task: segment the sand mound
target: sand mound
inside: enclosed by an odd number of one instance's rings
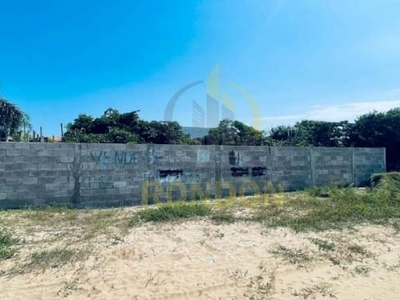
[[[195,299],[385,299],[400,299],[400,236],[391,228],[376,226],[360,226],[353,230],[312,233],[295,233],[288,229],[268,229],[259,224],[240,222],[230,224],[216,225],[206,219],[172,224],[147,224],[134,228],[124,236],[102,235],[87,243],[77,241],[79,230],[66,230],[65,234],[58,232],[36,230],[26,237],[27,242],[20,251],[18,256],[0,263],[0,299]],[[35,253],[63,248],[74,249],[73,254],[86,255],[83,259],[76,259],[64,264],[50,264],[42,271],[26,261]],[[71,252],[59,252],[59,259]]]

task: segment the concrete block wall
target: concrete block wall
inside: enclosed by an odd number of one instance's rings
[[[333,184],[346,185],[354,182],[353,169],[354,167],[352,161],[354,152],[354,148],[344,148],[337,152],[337,148],[310,148],[311,154],[311,161],[313,173],[312,174],[312,184],[316,186],[320,186]],[[373,173],[367,175],[368,177]]]
[[[385,171],[385,150],[381,148],[304,148],[270,147],[196,146],[174,145],[79,144],[66,143],[0,143],[0,209],[30,207],[44,205],[71,205],[77,207],[103,207],[121,205],[137,205],[180,198],[193,199],[226,196],[230,194],[248,194],[266,190],[270,184],[274,186],[282,185],[285,190],[294,190],[334,183],[362,185],[367,181],[372,173]]]
[[[353,148],[353,160],[354,178],[354,182],[356,186],[364,185],[369,182],[370,176],[369,174],[374,173],[380,169],[381,169],[383,165],[386,172],[386,153],[384,149],[380,149],[380,150],[372,148]]]

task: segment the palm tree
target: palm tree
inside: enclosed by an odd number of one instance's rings
[[[0,141],[4,135],[7,143],[8,141],[8,137],[19,129],[24,126],[26,127],[29,123],[29,119],[27,115],[23,112],[15,105],[7,101],[6,99],[0,98]]]
[[[12,134],[13,141],[15,141],[19,142],[24,141],[28,142],[29,140],[29,134],[32,130],[33,128],[31,124],[29,115],[28,115],[25,113],[23,113],[23,117],[21,121],[21,124],[19,130],[14,132],[14,134]]]

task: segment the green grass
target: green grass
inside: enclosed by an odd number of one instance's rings
[[[400,172],[389,172],[385,173],[377,173],[372,175],[371,178],[371,186],[376,186],[383,183],[384,182],[391,184],[395,184],[400,185]]]
[[[231,224],[229,223],[233,223],[236,221],[235,217],[233,213],[228,211],[216,211],[212,213],[211,218],[214,221],[218,224],[226,223]]]
[[[106,235],[113,244],[118,243],[135,226],[148,222],[166,222],[181,221],[200,217],[211,220],[219,224],[240,221],[260,223],[267,227],[286,227],[297,231],[317,231],[350,228],[360,224],[381,224],[392,227],[394,232],[400,232],[400,185],[391,177],[385,177],[372,187],[362,190],[349,187],[345,188],[331,187],[318,188],[296,193],[269,193],[255,197],[212,201],[168,202],[132,210],[122,208],[98,210],[76,210],[53,207],[14,211],[0,212],[0,260],[10,259],[18,250],[19,239],[8,228],[18,228],[28,234],[30,230],[39,231],[43,229],[50,232],[61,233],[61,238],[73,232],[71,243],[85,243],[101,235]],[[61,267],[66,264],[85,259],[88,254],[81,250],[68,248],[39,251],[31,255],[25,263],[17,263],[14,272],[29,272],[33,270]],[[344,261],[352,261],[372,255],[359,245],[351,244],[344,248],[326,240],[311,238],[310,242],[317,246],[323,256],[338,264]],[[309,263],[312,258],[308,253],[300,249],[291,249],[280,246],[274,252],[282,257],[285,262],[299,265]],[[60,237],[56,234],[49,237],[51,243]],[[355,273],[363,273],[361,269]],[[219,238],[224,238],[222,233]]]
[[[113,233],[113,228],[123,229],[121,220],[118,218],[118,214],[120,211],[119,207],[114,209],[98,210],[91,212],[86,211],[81,217],[80,223],[84,225],[82,226],[83,230],[83,239],[86,240],[94,238],[99,235],[104,234],[108,235]]]
[[[355,254],[358,254],[362,256],[370,256],[370,254],[365,248],[361,246],[356,244],[351,244],[353,245],[348,246],[348,250]]]
[[[147,222],[167,222],[169,221],[186,219],[196,217],[205,217],[211,215],[211,206],[205,203],[199,202],[188,202],[180,201],[178,202],[168,202],[158,205],[154,207],[150,207],[140,211],[133,217],[134,221]]]
[[[268,226],[279,227],[288,227],[298,231],[340,229],[364,223],[385,224],[389,224],[391,220],[400,218],[400,192],[397,187],[386,183],[376,187],[360,192],[353,188],[335,188],[331,187],[324,190],[329,194],[329,198],[323,198],[312,196],[306,193],[291,201],[286,201],[283,206],[278,208],[264,207],[253,220],[260,221]],[[395,227],[397,222],[392,223]]]
[[[11,258],[15,252],[14,248],[13,247],[18,241],[18,239],[14,237],[12,233],[8,230],[4,228],[0,228],[0,260],[3,260]]]
[[[334,251],[335,249],[335,244],[325,240],[315,238],[310,241],[317,246],[318,246],[318,249],[324,251]]]
[[[351,187],[339,188],[335,186],[310,189],[304,192],[285,194],[267,194],[245,199],[218,200],[208,203],[204,201],[188,202],[181,201],[175,202],[168,202],[144,208],[132,214],[122,217],[118,209],[96,210],[85,210],[79,211],[66,208],[58,208],[54,207],[22,211],[22,221],[34,225],[49,226],[56,228],[79,224],[83,232],[83,238],[88,239],[98,235],[112,233],[114,229],[122,229],[126,232],[133,226],[146,222],[166,222],[197,217],[208,217],[217,223],[231,223],[237,221],[245,221],[258,222],[270,227],[287,227],[297,231],[318,231],[336,229],[350,228],[362,223],[389,224],[398,231],[400,227],[400,186],[391,179],[383,179],[375,186],[362,191]],[[246,213],[234,214],[241,210],[246,210]]]
[[[391,225],[394,229],[396,233],[400,233],[400,221],[395,221],[391,223]]]
[[[307,254],[308,253],[301,249],[291,249],[281,245],[278,248],[272,251],[273,254],[280,255],[283,259],[285,261],[291,264],[306,264],[312,261],[312,257]]]
[[[179,221],[198,217],[207,218],[219,224],[239,221],[256,222],[268,227],[287,227],[297,232],[302,231],[317,231],[350,228],[360,224],[381,224],[393,227],[395,232],[400,232],[400,186],[396,180],[397,176],[383,176],[374,187],[361,190],[350,187],[340,188],[334,186],[310,189],[304,192],[288,193],[279,192],[274,194],[272,187],[270,193],[248,198],[236,198],[212,201],[168,202],[141,208],[135,213],[121,208],[98,210],[74,210],[63,207],[54,207],[2,212],[2,227],[7,228],[17,226],[26,231],[35,230],[39,227],[48,228],[68,234],[67,228],[76,227],[74,237],[80,241],[85,242],[100,235],[117,236],[123,236],[133,227],[146,222],[164,222]],[[12,257],[16,250],[14,246],[17,242],[12,233],[0,226],[0,259],[6,259]],[[326,241],[316,239],[311,241],[321,250],[326,252],[334,249],[335,245]]]
[[[78,215],[78,211],[65,207],[48,206],[50,207],[29,209],[24,212],[24,218],[36,224],[51,223],[66,221],[72,221],[76,220]]]
[[[82,239],[87,240],[91,239],[101,234],[109,234],[114,226],[119,228],[122,222],[119,218],[119,213],[122,208],[104,209],[98,209],[94,210],[88,209],[78,210],[65,207],[46,207],[42,208],[29,209],[25,211],[22,211],[22,220],[29,225],[48,227],[54,230],[62,230],[66,227],[74,226],[79,224],[80,229],[82,232]]]
[[[364,276],[368,275],[371,270],[370,267],[366,266],[359,265],[354,268],[354,274],[358,275],[362,275]]]
[[[302,288],[300,292],[295,291],[292,295],[297,297],[301,297],[303,299],[316,299],[316,295],[321,295],[323,298],[327,297],[327,299],[331,298],[338,299],[336,296],[336,292],[333,290],[323,286],[317,285],[313,285],[313,286]]]
[[[84,260],[87,259],[89,252],[82,250],[70,249],[62,248],[64,249],[57,248],[52,250],[46,250],[35,252],[31,255],[26,263],[19,265],[14,266],[13,270],[10,270],[10,274],[22,274],[31,272],[37,270],[44,271],[50,268],[60,268],[66,265],[66,264]]]

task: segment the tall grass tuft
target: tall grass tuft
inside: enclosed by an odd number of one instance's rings
[[[191,202],[179,201],[177,202],[168,202],[159,204],[153,208],[147,208],[137,213],[136,217],[139,221],[148,222],[164,222],[182,219],[186,219],[198,216],[199,217],[203,217],[211,215],[211,208],[208,204],[201,202]]]
[[[9,258],[12,257],[15,252],[13,248],[11,247],[14,245],[18,242],[18,239],[14,237],[12,233],[8,230],[4,228],[0,228],[0,260],[4,260]]]

